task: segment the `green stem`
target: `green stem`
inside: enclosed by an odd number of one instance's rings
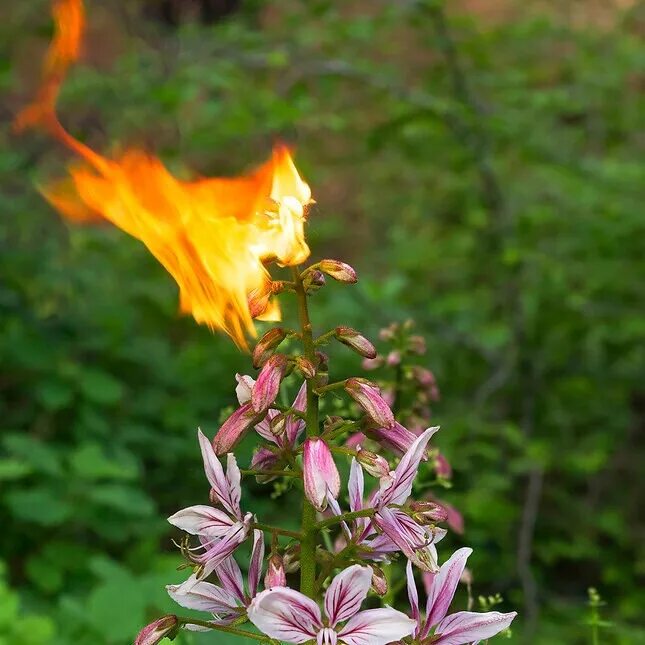
[[[252,528],[271,533],[275,535],[280,535],[300,540],[302,538],[302,534],[296,531],[292,531],[257,522],[253,522]]]
[[[264,635],[257,634],[233,627],[214,624],[210,622],[198,619],[177,617],[178,622],[183,625],[190,624],[205,627],[214,630],[245,637],[260,642],[274,644],[278,642]]]
[[[319,395],[333,390],[344,388],[346,381],[344,380],[322,386],[316,389],[316,393]]]
[[[301,475],[298,471],[278,470],[273,470],[269,469],[265,470],[245,469],[240,469],[241,474],[247,476],[271,476],[299,478]]]
[[[303,494],[301,526],[302,531],[300,557],[300,592],[309,597],[314,597],[315,590],[316,570],[315,552],[316,548],[316,511]],[[308,312],[307,297],[298,267],[293,267],[292,272],[298,304],[298,314],[305,357],[316,365],[315,348],[313,338],[312,327]],[[307,379],[306,436],[310,437],[319,435],[318,404],[318,397],[315,391],[316,385],[315,379]]]
[[[349,512],[323,520],[315,525],[316,529],[318,530],[332,526],[343,521],[350,521],[354,519],[365,517],[372,517],[376,511],[370,508],[357,511]]]

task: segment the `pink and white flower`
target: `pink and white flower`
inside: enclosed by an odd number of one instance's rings
[[[198,537],[200,545],[186,550],[191,560],[199,565],[198,578],[202,579],[208,576],[216,567],[233,553],[247,538],[253,517],[251,513],[243,515],[240,507],[241,489],[241,475],[235,457],[231,452],[227,456],[227,469],[225,474],[210,442],[199,429],[198,435],[206,476],[211,486],[211,502],[217,506],[196,505],[181,510],[168,518],[169,522],[180,529]]]
[[[354,512],[372,508],[376,511],[372,518],[363,517],[353,520],[351,530],[345,522],[341,524],[347,540],[359,547],[363,558],[379,561],[387,558],[389,553],[400,551],[417,566],[426,571],[438,571],[436,545],[446,534],[446,530],[418,523],[413,517],[402,508],[411,494],[413,482],[429,441],[438,428],[434,427],[428,429],[418,437],[393,471],[386,477],[381,478],[379,488],[366,505],[364,501],[364,484],[363,469],[356,460],[352,461],[348,486],[350,510]],[[329,498],[330,509],[337,515],[341,515],[341,509],[333,499]]]
[[[505,613],[495,612],[480,613],[476,612],[462,611],[447,615],[451,603],[468,557],[473,551],[469,548],[462,548],[455,552],[441,567],[432,580],[428,593],[425,616],[421,615],[417,591],[411,563],[407,564],[407,589],[413,617],[417,623],[413,633],[415,641],[422,644],[443,645],[461,645],[491,638],[508,627],[516,616],[516,612]]]
[[[248,619],[262,632],[272,638],[289,643],[299,644],[314,640],[320,645],[334,645],[341,643],[348,645],[385,645],[412,634],[417,623],[401,612],[390,607],[360,611],[360,607],[367,596],[371,584],[372,568],[354,565],[335,576],[326,592],[324,600],[325,621],[318,605],[311,599],[299,592],[286,587],[278,587],[259,593],[248,608]]]
[[[200,611],[210,612],[213,616],[213,625],[227,625],[245,615],[247,608],[257,593],[264,555],[264,539],[261,531],[255,529],[253,548],[250,559],[246,590],[244,586],[243,578],[240,568],[232,556],[225,559],[213,569],[218,579],[219,585],[198,580],[194,574],[186,581],[180,585],[168,585],[166,589],[173,600],[183,607]],[[194,625],[188,629],[197,629]]]
[[[340,489],[340,477],[331,452],[325,441],[318,437],[311,437],[306,439],[303,446],[303,470],[304,490],[308,499],[315,508],[320,511],[326,509],[328,497],[337,499]]]

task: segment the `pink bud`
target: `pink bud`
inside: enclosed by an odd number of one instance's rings
[[[411,446],[418,437],[396,421],[393,426],[373,429],[368,430],[368,434],[371,436],[383,446],[399,454],[405,453]]]
[[[237,443],[254,422],[258,416],[253,409],[251,403],[246,403],[232,413],[220,428],[213,440],[213,448],[218,456],[229,452]]]
[[[269,283],[261,288],[255,289],[250,292],[247,297],[247,302],[250,314],[252,318],[256,318],[264,313],[268,306],[271,293],[271,287]]]
[[[436,522],[444,522],[448,517],[448,512],[446,508],[434,502],[426,501],[415,501],[410,504],[409,508],[412,514],[413,519],[419,524],[422,525],[430,524]]]
[[[258,413],[266,411],[275,400],[278,394],[281,382],[284,377],[289,359],[284,354],[273,354],[266,362],[260,372],[257,380],[253,388],[251,402],[254,410]]]
[[[329,360],[327,354],[321,351],[317,350],[315,354],[318,365],[318,370],[321,372],[328,372],[328,364]]]
[[[389,341],[393,340],[395,336],[398,332],[400,327],[398,323],[391,323],[388,327],[382,328],[379,332],[379,338],[384,341]]]
[[[371,371],[377,369],[383,365],[383,357],[378,356],[374,358],[365,358],[361,364],[364,370]]]
[[[309,379],[313,378],[316,374],[316,370],[314,364],[308,359],[302,356],[298,356],[295,360],[296,366],[303,376],[304,378]]]
[[[324,440],[317,437],[311,437],[305,441],[303,449],[303,474],[305,494],[313,506],[321,512],[326,507],[328,491],[335,499],[340,492],[340,478],[330,450]]]
[[[253,365],[256,369],[262,367],[275,350],[282,342],[286,338],[287,332],[283,329],[278,327],[269,330],[261,337],[254,348],[252,357]]]
[[[367,438],[365,434],[360,432],[352,434],[348,437],[345,443],[346,446],[354,449],[358,447],[363,443],[364,443]]]
[[[167,636],[175,634],[179,624],[176,615],[167,615],[149,624],[141,630],[135,639],[134,645],[156,645]]]
[[[425,387],[428,387],[436,385],[436,380],[432,372],[429,370],[420,366],[413,366],[412,371],[413,376],[419,384]]]
[[[382,597],[386,595],[388,590],[388,585],[386,576],[382,569],[374,565],[371,565],[372,571],[371,588],[378,596]]]
[[[370,451],[359,449],[357,455],[357,460],[367,471],[371,475],[377,478],[381,478],[389,475],[390,469],[388,461],[380,455]]]
[[[452,476],[452,469],[450,464],[446,458],[442,453],[438,453],[435,459],[435,471],[437,476],[444,479],[450,479]]]
[[[401,353],[397,350],[393,350],[387,355],[386,360],[387,365],[391,367],[395,367],[401,363]]]
[[[279,554],[273,552],[268,561],[267,574],[266,572],[264,583],[266,589],[274,587],[282,587],[286,586],[286,577],[283,559]]]
[[[349,265],[341,261],[330,259],[324,259],[319,264],[320,270],[339,282],[348,283],[357,283],[357,278],[356,271]]]
[[[393,426],[395,422],[393,413],[385,401],[380,394],[379,388],[374,384],[364,379],[354,378],[349,378],[345,384],[345,389],[351,396],[379,426],[389,427]]]
[[[424,355],[426,352],[426,341],[422,336],[414,335],[409,337],[409,342],[410,350],[414,353],[418,355]]]
[[[349,327],[344,326],[340,326],[335,328],[335,338],[362,356],[370,359],[374,359],[377,353],[375,348],[370,341],[357,331]]]
[[[256,381],[251,376],[236,374],[236,379],[238,383],[236,387],[236,394],[239,404],[243,405],[251,400],[252,389]]]

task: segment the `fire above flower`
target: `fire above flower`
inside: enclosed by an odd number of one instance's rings
[[[61,84],[70,64],[78,58],[83,25],[82,0],[58,0],[54,5],[56,32],[45,63],[42,86],[35,102],[24,110],[15,121],[18,128],[41,126],[78,155],[81,161],[69,169],[71,178],[41,189],[46,199],[67,218],[76,222],[108,221],[141,241],[172,276],[180,288],[180,311],[192,314],[196,321],[227,332],[239,346],[246,348],[246,334],[255,334],[253,318],[276,319],[280,317],[277,304],[270,301],[272,286],[265,264],[274,260],[282,266],[300,264],[310,255],[304,236],[305,207],[311,202],[310,188],[300,177],[286,147],[276,146],[270,159],[250,174],[233,178],[203,178],[192,181],[181,181],[172,176],[160,160],[140,150],[131,149],[113,159],[100,155],[70,135],[57,120],[55,104]]]

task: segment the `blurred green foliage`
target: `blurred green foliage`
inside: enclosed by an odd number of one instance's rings
[[[601,588],[613,626],[602,642],[635,643],[645,640],[642,470],[645,422],[643,289],[644,276],[642,192],[645,169],[638,155],[639,116],[642,112],[643,11],[613,14],[613,23],[575,28],[557,8],[545,16],[528,8],[510,20],[490,24],[465,11],[446,17],[438,2],[253,2],[213,26],[187,21],[176,29],[144,17],[139,3],[88,3],[91,26],[86,64],[73,71],[60,102],[62,119],[75,134],[103,151],[127,144],[147,144],[178,174],[238,172],[268,155],[272,140],[280,137],[296,144],[298,165],[312,185],[317,203],[310,214],[310,240],[316,257],[336,256],[358,266],[361,278],[358,288],[321,290],[313,314],[319,326],[347,323],[374,334],[380,325],[412,317],[428,339],[428,366],[435,371],[443,394],[432,421],[443,425],[436,442],[454,466],[454,488],[442,495],[465,513],[466,534],[458,540],[475,548],[472,560],[476,594],[503,593],[506,605],[522,612],[511,641],[586,643],[586,587]],[[38,134],[18,138],[4,125],[0,133],[0,553],[8,568],[0,581],[0,643],[20,645],[126,644],[144,622],[171,608],[162,586],[181,577],[164,517],[181,506],[206,500],[195,433],[198,424],[212,434],[233,398],[234,372],[247,370],[247,360],[227,341],[177,315],[176,288],[140,245],[114,229],[68,229],[34,191],[34,182],[63,174],[63,152]],[[8,98],[2,109],[7,122],[33,88],[50,27],[44,0],[0,8],[0,86]],[[245,506],[279,522],[283,505],[252,486]],[[247,463],[252,446],[248,441],[239,460]],[[185,642],[203,642],[198,635],[181,635]]]

